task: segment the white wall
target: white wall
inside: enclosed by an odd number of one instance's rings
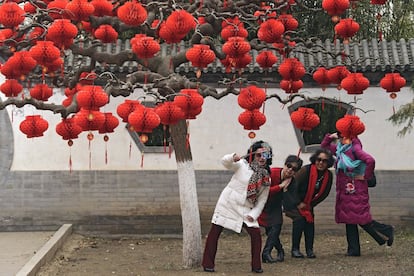
[[[247,135],[249,131],[245,130],[238,122],[238,116],[243,110],[237,105],[237,96],[231,95],[219,100],[206,98],[203,107],[203,111],[195,120],[191,120],[189,130],[194,165],[197,170],[212,169],[223,169],[219,162],[222,155],[233,151],[244,155],[252,141]],[[7,110],[12,121],[14,140],[14,158],[11,170],[69,170],[69,156],[70,150],[67,144],[55,131],[56,124],[60,122],[60,117],[48,111],[37,111],[32,107],[28,105],[18,110],[14,107],[9,106]],[[367,113],[358,110],[357,114],[365,124],[366,130],[360,137],[364,145],[364,149],[373,155],[377,161],[377,169],[404,170],[414,170],[414,165],[412,161],[414,149],[413,138],[414,132],[403,138],[397,137],[397,131],[401,128],[394,126],[386,120],[392,113],[393,101],[382,88],[372,87],[365,91],[363,95],[357,96],[358,100],[356,106],[364,110],[374,110]],[[95,137],[89,149],[86,133],[82,133],[71,148],[72,161],[74,170],[89,170],[89,152],[91,156],[91,169],[96,170],[175,170],[176,166],[174,153],[169,159],[168,153],[144,153],[144,165],[141,169],[141,154],[128,134],[124,123],[120,122],[114,133],[109,134],[110,139],[107,144],[108,152],[108,164],[105,164],[105,143],[102,136],[95,131]],[[287,106],[283,106],[274,98],[266,102],[265,111],[267,122],[257,133],[256,139],[268,140],[274,151],[273,165],[281,165],[288,154],[298,154],[299,147],[289,115]],[[25,115],[41,114],[49,123],[49,128],[42,137],[28,139],[19,129],[19,123],[23,120]],[[343,90],[339,91],[334,88],[329,88],[324,92],[323,96],[340,98],[343,102],[349,103],[354,101],[354,96],[349,95]],[[396,108],[412,100],[413,94],[409,88],[404,88],[398,95],[394,102]],[[123,102],[125,98],[119,97],[111,99],[111,103],[102,110],[106,112],[112,112],[116,116],[116,106]],[[322,90],[318,88],[301,90],[309,96],[322,96]],[[47,101],[60,104],[64,97],[62,93],[58,93]],[[268,94],[276,92],[280,95],[287,95],[279,90],[269,90]],[[307,162],[310,155],[301,153],[301,157]],[[4,94],[0,93],[3,101],[5,99]],[[130,98],[138,98],[138,94]],[[130,143],[132,147],[130,157]]]

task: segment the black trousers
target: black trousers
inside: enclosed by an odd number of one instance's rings
[[[392,230],[392,225],[383,224],[373,220],[372,222],[364,225],[360,225],[380,246],[386,243],[386,239],[390,237]],[[350,255],[360,255],[360,245],[358,228],[358,224],[346,224],[346,234],[348,246],[348,252],[346,252]]]
[[[307,253],[309,250],[313,250],[314,239],[315,227],[314,223],[308,223],[304,217],[301,216],[293,220],[292,227],[292,250],[299,250],[300,248],[300,240],[301,242],[302,233],[304,233],[305,241],[305,248]]]
[[[280,236],[282,224],[276,224],[276,225],[265,227],[265,229],[267,237],[263,250],[262,255],[267,255],[271,254],[272,249],[274,248],[279,251],[283,249],[282,245],[280,241]]]

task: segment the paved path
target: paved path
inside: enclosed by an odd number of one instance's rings
[[[0,276],[14,276],[35,254],[40,248],[42,248],[53,235],[56,232],[0,232]]]

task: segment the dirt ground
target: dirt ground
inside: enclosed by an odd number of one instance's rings
[[[201,267],[192,269],[183,269],[182,264],[182,243],[180,239],[155,238],[151,239],[139,238],[102,238],[73,234],[51,262],[43,266],[38,276],[62,275],[67,276],[83,276],[128,275],[141,276],[154,275],[167,276],[214,275],[226,276],[235,275],[254,275],[250,270],[250,243],[248,234],[233,234],[229,232],[224,232],[219,241],[219,246],[216,261],[216,273],[209,273],[203,272]],[[414,233],[396,231],[395,241],[392,247],[378,246],[372,238],[361,231],[361,257],[345,257],[346,247],[345,236],[322,234],[316,236],[314,249],[317,259],[295,259],[290,256],[290,234],[281,235],[281,239],[287,254],[284,262],[272,264],[263,264],[264,275],[387,275],[414,275]]]

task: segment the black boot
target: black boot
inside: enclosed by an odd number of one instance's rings
[[[300,244],[302,233],[304,229],[304,226],[306,222],[304,218],[302,216],[301,218],[294,220],[292,224],[292,245],[291,256],[295,258],[304,258],[304,255],[300,252],[299,247],[300,249]]]
[[[277,250],[277,256],[276,260],[279,262],[283,262],[284,260],[284,254],[285,256],[284,249],[282,248],[278,249]]]
[[[262,262],[265,263],[274,263],[277,261],[271,255],[271,251],[273,248],[275,244],[275,232],[273,228],[274,227],[266,227],[266,231],[267,237],[265,245],[262,252]]]
[[[390,246],[393,244],[394,238],[394,227],[390,225],[380,223],[374,220],[372,222],[372,226],[376,232],[378,232],[386,237],[386,241],[388,246]]]
[[[306,223],[305,226],[304,230],[305,244],[307,258],[316,258],[316,257],[313,251],[314,237],[314,223]]]

